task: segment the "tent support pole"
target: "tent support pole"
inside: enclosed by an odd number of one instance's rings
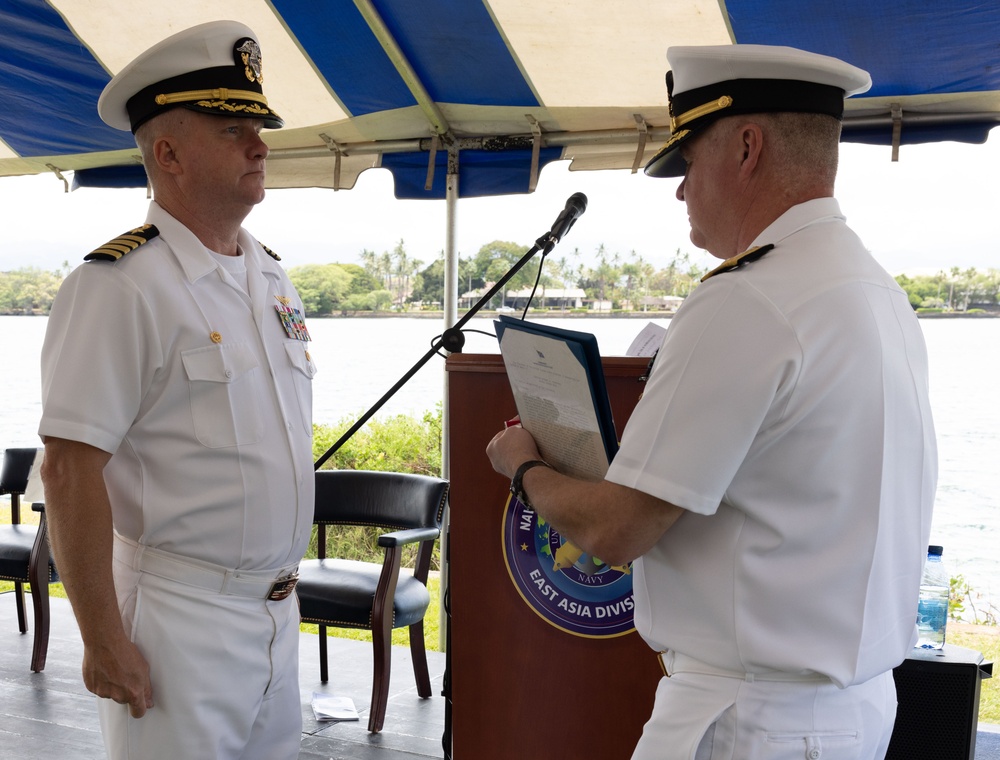
[[[458,276],[458,254],[456,247],[457,213],[459,194],[459,149],[449,148],[446,181],[446,224],[443,289],[444,329],[448,330],[457,324]],[[446,671],[442,688],[442,694],[445,700],[446,724],[442,739],[445,760],[452,758],[451,702],[452,698],[450,638],[450,504],[445,504],[440,554],[441,570],[440,574],[439,647],[446,655]],[[448,371],[443,374],[442,433],[442,477],[450,481],[450,410],[448,380]]]
[[[446,177],[446,225],[444,261],[443,303],[445,331],[457,323],[458,278],[458,254],[456,247],[457,213],[459,194],[459,150],[448,149],[448,169]],[[442,477],[450,480],[450,454],[449,437],[450,417],[448,383],[448,372],[443,372],[442,437]],[[445,566],[448,555],[448,550],[450,512],[446,504],[441,552],[442,565],[440,594],[443,602],[447,594],[448,574]],[[448,639],[447,612],[442,602],[440,609],[440,641],[442,650],[447,651],[450,643]]]

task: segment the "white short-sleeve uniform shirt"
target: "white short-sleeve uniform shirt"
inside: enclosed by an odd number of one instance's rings
[[[125,537],[156,548],[235,569],[268,570],[298,562],[307,546],[313,511],[311,384],[315,369],[308,352],[309,343],[289,337],[276,310],[280,297],[301,310],[301,302],[283,270],[247,232],[241,230],[238,242],[247,264],[246,292],[188,229],[152,202],[147,220],[160,234],[116,262],[95,261],[79,266],[66,280],[52,309],[42,355],[43,411],[39,434],[84,442],[113,454],[105,473],[116,530]]]
[[[899,664],[913,643],[918,586],[929,533],[936,474],[936,448],[928,395],[927,357],[920,327],[906,296],[847,226],[835,199],[825,197],[792,208],[760,234],[754,245],[775,244],[764,257],[738,270],[719,274],[701,283],[672,320],[645,391],[626,428],[607,479],[653,495],[689,510],[635,566],[636,628],[655,650],[671,649],[724,669],[742,672],[813,670],[843,686],[862,682]]]

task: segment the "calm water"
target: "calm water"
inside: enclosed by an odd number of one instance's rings
[[[1000,407],[996,394],[996,378],[1000,373],[1000,319],[986,320],[921,320],[932,366],[932,401],[939,440],[940,478],[931,540],[945,547],[944,559],[952,575],[963,574],[972,586],[1000,606],[1000,552],[996,551],[1000,530]],[[315,382],[314,420],[328,424],[368,409],[412,366],[426,354],[443,325],[436,319],[395,318],[310,320],[314,341],[311,351],[320,370]],[[0,342],[6,362],[6,382],[0,405],[0,446],[37,446],[37,422],[39,415],[39,353],[47,320],[41,317],[0,317]],[[420,413],[433,407],[443,396],[443,359],[435,356],[383,407],[379,414]],[[596,334],[603,355],[622,355],[648,319],[590,319],[553,320],[549,323]],[[495,337],[467,332],[466,353],[496,353]],[[492,320],[476,318],[465,327],[492,332]],[[667,328],[670,320],[653,320]]]

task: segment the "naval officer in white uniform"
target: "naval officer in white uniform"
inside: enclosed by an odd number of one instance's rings
[[[302,723],[298,683],[298,612],[294,594],[297,565],[307,546],[312,519],[311,383],[314,372],[300,299],[273,254],[240,226],[264,194],[266,147],[259,132],[283,124],[262,93],[266,70],[254,31],[228,20],[193,27],[155,45],[115,76],[103,91],[98,112],[110,126],[134,132],[154,195],[144,224],[100,247],[66,279],[53,307],[42,353],[43,414],[39,430],[47,448],[43,473],[53,550],[84,639],[84,682],[98,697],[104,743],[112,760],[201,758],[267,760],[298,758]]]
[[[635,626],[659,658],[665,672],[633,760],[878,760],[887,750],[897,706],[892,672],[915,643],[916,605],[936,482],[936,447],[929,402],[927,356],[920,329],[906,296],[848,227],[833,194],[844,97],[868,90],[869,74],[842,61],[790,48],[749,45],[671,48],[668,52],[672,137],[645,169],[652,176],[681,178],[676,197],[688,206],[692,242],[725,261],[700,284],[672,320],[643,395],[622,435],[622,444],[603,482],[575,481],[544,465],[529,433],[515,426],[499,433],[487,448],[494,466],[562,535],[611,565],[635,561]]]

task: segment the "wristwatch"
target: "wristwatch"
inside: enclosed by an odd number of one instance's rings
[[[524,474],[529,470],[538,466],[542,466],[552,468],[548,463],[541,460],[530,460],[521,464],[516,471],[511,481],[510,490],[511,494],[525,506],[531,506],[524,491],[522,482]]]

